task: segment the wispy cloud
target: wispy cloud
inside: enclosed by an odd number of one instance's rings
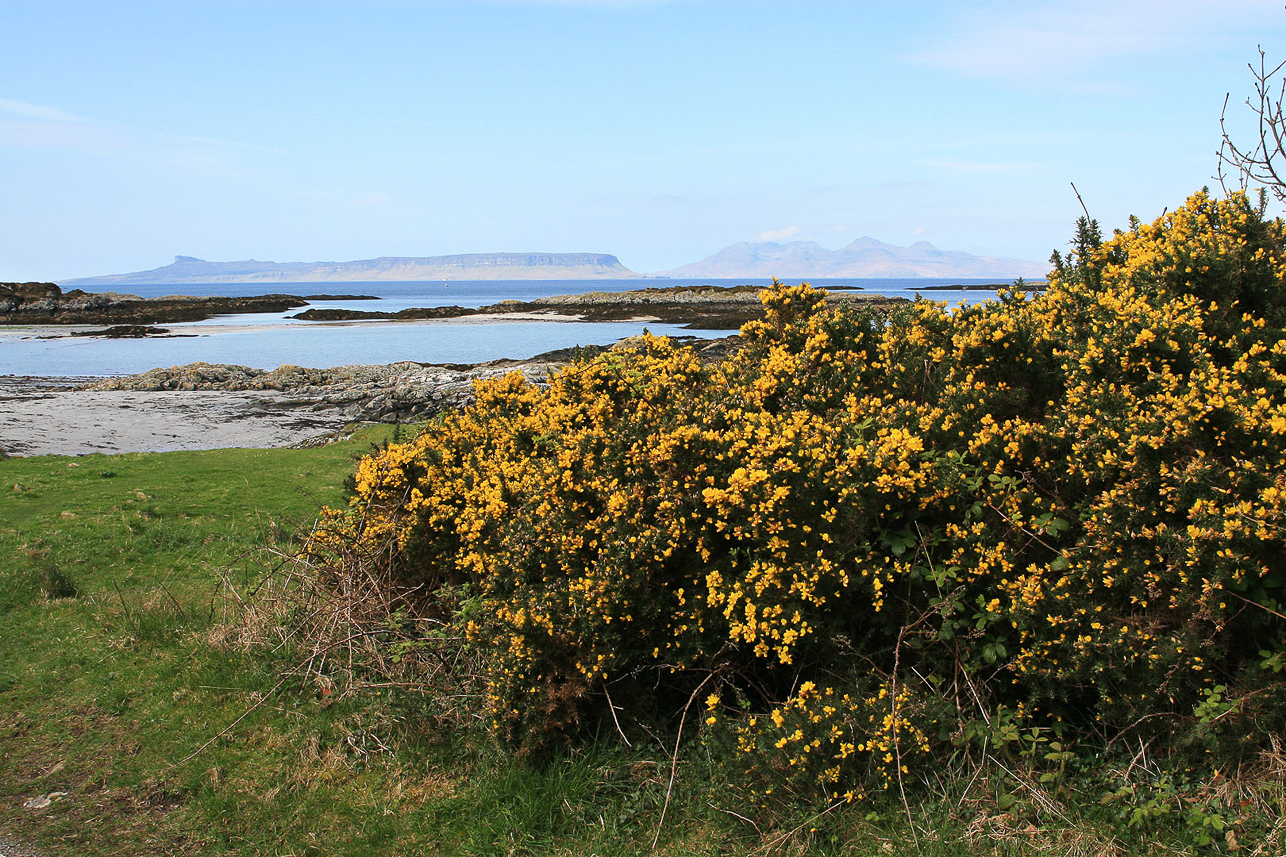
[[[1005,0],[960,14],[948,30],[931,39],[928,47],[907,57],[910,61],[961,76],[999,80],[1025,86],[1093,90],[1111,86],[1097,76],[1104,67],[1118,60],[1176,54],[1208,44],[1215,39],[1282,16],[1279,0],[1138,0],[1127,4],[1114,0],[1025,0]]]
[[[958,173],[999,172],[1027,171],[1045,169],[1049,167],[1049,163],[1035,162],[994,162],[947,160],[919,160],[912,162],[920,166]]]
[[[780,230],[766,230],[758,235],[758,240],[763,241],[781,242],[793,240],[802,236],[802,230],[797,226],[790,226]]]
[[[17,117],[21,119],[64,123],[83,122],[83,118],[50,106],[34,104],[6,98],[0,98],[0,114],[6,114],[10,117]]]
[[[56,107],[0,97],[0,146],[34,149],[70,150],[140,156],[161,163],[182,163],[218,166],[237,162],[247,154],[287,155],[279,150],[248,143],[231,142],[203,137],[154,131],[76,115]]]

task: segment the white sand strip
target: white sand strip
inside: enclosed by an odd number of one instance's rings
[[[230,448],[267,448],[288,446],[343,427],[349,420],[337,410],[303,410],[280,393],[252,391],[98,391],[18,389],[0,379],[0,449],[9,455],[19,455],[115,453]]]

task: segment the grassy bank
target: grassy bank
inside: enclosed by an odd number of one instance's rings
[[[422,702],[377,692],[339,700],[327,686],[280,679],[294,665],[291,647],[251,649],[228,641],[227,627],[240,619],[239,596],[248,598],[325,503],[338,503],[355,456],[389,433],[373,428],[350,441],[312,450],[229,450],[165,454],[7,459],[0,466],[0,700],[0,828],[55,854],[295,854],[510,853],[624,853],[652,836],[670,770],[608,746],[535,765],[505,762],[472,735],[426,732]],[[691,814],[668,821],[668,853],[718,853],[716,841]]]
[[[316,450],[231,450],[164,454],[13,459],[0,462],[0,652],[0,827],[54,854],[461,854],[648,854],[660,828],[656,854],[802,853],[916,853],[916,836],[928,853],[1001,853],[1037,842],[1108,845],[1091,818],[1050,815],[1019,781],[952,784],[915,810],[916,834],[908,827],[899,801],[890,796],[828,814],[823,833],[808,809],[758,830],[742,821],[707,758],[684,750],[677,766],[661,746],[625,748],[613,734],[584,749],[522,762],[491,746],[478,730],[444,735],[424,726],[435,719],[419,700],[377,691],[341,699],[327,687],[280,679],[293,663],[291,649],[249,649],[228,643],[226,628],[238,619],[237,594],[248,595],[322,504],[338,502],[354,456],[382,436],[378,430]]]
[[[54,854],[632,854],[676,854],[809,853],[831,854],[1136,853],[1185,850],[1183,843],[1115,823],[1090,790],[1049,789],[1024,772],[1020,762],[981,768],[945,758],[938,782],[911,784],[907,807],[892,792],[834,810],[809,806],[752,827],[708,758],[686,747],[675,762],[660,745],[626,747],[610,732],[586,748],[518,761],[470,729],[444,734],[430,726],[440,719],[422,701],[379,690],[339,699],[330,687],[280,678],[293,665],[291,648],[253,649],[229,643],[227,628],[238,620],[237,597],[249,595],[323,503],[338,502],[355,453],[367,451],[381,429],[320,449],[12,459],[0,462],[0,652],[0,827]],[[48,799],[44,809],[23,804]]]

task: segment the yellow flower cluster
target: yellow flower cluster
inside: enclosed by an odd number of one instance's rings
[[[841,795],[890,781],[892,758],[918,759],[941,728],[975,716],[978,705],[1015,707],[1085,728],[1155,728],[1167,722],[1148,713],[1191,709],[1216,679],[1245,691],[1277,681],[1259,662],[1286,650],[1286,517],[1286,230],[1236,195],[1219,201],[1200,194],[1154,224],[1139,223],[1056,274],[1042,297],[1004,291],[997,301],[956,309],[924,300],[882,318],[825,306],[825,294],[801,284],[764,290],[765,320],[744,326],[740,351],[715,367],[663,338],[572,365],[539,390],[516,375],[478,385],[476,403],[360,463],[351,507],[331,513],[313,549],[390,551],[401,581],[422,590],[467,583],[483,600],[468,629],[487,654],[488,712],[496,731],[522,742],[546,740],[605,712],[609,687],[624,682],[685,698],[713,674],[745,704],[726,711],[709,703],[707,730],[732,729],[741,754]],[[912,704],[909,676],[934,705]],[[952,711],[945,725],[927,711]]]
[[[887,790],[932,750],[927,736],[912,720],[922,706],[906,688],[894,689],[879,681],[872,693],[842,692],[830,687],[819,688],[811,681],[804,681],[791,696],[765,714],[740,719],[733,728],[740,775],[753,784],[751,791],[756,795],[793,792],[809,798],[811,791],[820,790],[829,801],[839,799],[850,802],[863,796],[854,784],[868,779]]]

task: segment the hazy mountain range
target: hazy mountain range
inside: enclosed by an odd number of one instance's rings
[[[219,284],[335,282],[359,282],[634,278],[640,275],[626,268],[613,255],[584,253],[490,253],[427,257],[389,257],[343,262],[283,263],[252,260],[228,262],[213,262],[187,256],[177,256],[172,264],[154,270],[69,280],[59,284],[74,287],[124,286],[147,284]]]
[[[812,241],[740,243],[732,245],[701,261],[662,273],[673,278],[779,277],[785,279],[808,278],[935,278],[939,277],[988,278],[1045,277],[1049,265],[1024,260],[975,255],[962,251],[943,251],[926,242],[918,242],[908,247],[890,245],[869,237],[862,237],[837,250],[829,250]]]
[[[281,263],[252,260],[229,262],[214,262],[178,255],[172,264],[152,270],[63,281],[60,285],[79,287],[117,287],[147,284],[178,284],[432,281],[437,280],[612,279],[645,277],[625,267],[614,255],[583,253],[490,253],[427,257],[391,257],[343,262]],[[988,278],[1045,277],[1048,265],[1025,260],[974,255],[963,251],[943,251],[924,241],[902,248],[865,236],[838,250],[829,250],[812,241],[736,243],[694,264],[650,275],[680,279],[803,278]]]

